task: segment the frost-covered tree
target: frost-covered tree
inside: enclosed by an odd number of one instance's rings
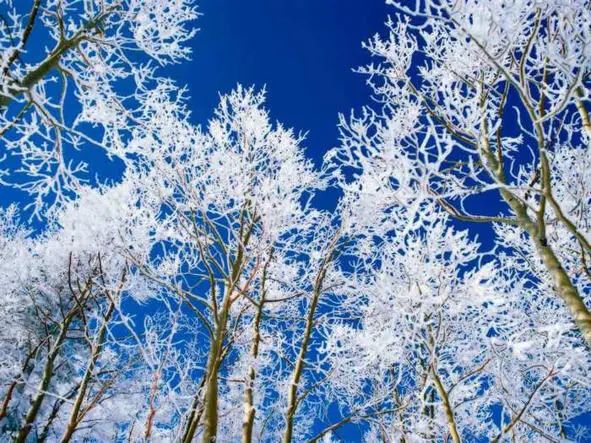
[[[17,160],[7,158],[5,181],[29,191],[45,226],[37,230],[22,222],[31,213],[12,206],[0,211],[0,379],[0,431],[7,440],[26,441],[329,442],[353,427],[363,441],[561,441],[587,438],[579,420],[591,405],[588,296],[589,140],[589,4],[583,1],[436,1],[398,2],[388,38],[375,37],[367,46],[382,62],[365,68],[379,103],[342,122],[341,146],[331,150],[319,169],[306,156],[303,137],[273,120],[265,108],[265,92],[239,86],[221,98],[212,119],[202,127],[191,124],[183,102],[184,91],[158,75],[148,60],[163,64],[185,59],[195,10],[188,0],[130,1],[32,1],[31,10],[19,2],[0,0],[10,13],[2,18],[0,114],[3,127],[0,141]],[[91,149],[92,144],[125,161],[123,173],[109,184],[83,183],[82,170],[67,160],[73,148]],[[328,187],[340,196],[332,212],[316,208]],[[52,42],[45,56],[30,50],[34,38]],[[479,221],[489,228],[490,237],[478,239],[470,229]]]
[[[137,285],[137,277],[121,253],[131,242],[137,252],[149,253],[149,236],[142,230],[154,218],[148,211],[144,213],[136,211],[139,194],[125,185],[103,192],[88,189],[76,204],[69,204],[55,219],[55,225],[36,238],[31,238],[14,225],[14,210],[3,213],[3,239],[8,252],[17,245],[19,251],[4,257],[2,279],[3,321],[6,325],[2,345],[3,350],[1,427],[6,434],[13,434],[15,441],[24,441],[32,434],[43,440],[62,432],[61,441],[69,441],[79,424],[115,396],[114,389],[119,377],[125,375],[127,360],[131,355],[110,333],[123,321],[118,311],[132,286]],[[103,420],[110,429],[109,418],[100,416],[92,419],[98,422],[91,428],[97,432]],[[68,408],[69,419],[63,416]],[[137,297],[146,296],[138,291]]]
[[[360,323],[335,325],[328,332],[325,348],[332,361],[339,362],[330,380],[332,393],[343,409],[344,417],[318,436],[352,421],[366,423],[368,427],[367,441],[439,441],[498,441],[507,435],[519,441],[541,439],[553,441],[576,436],[578,431],[571,428],[572,420],[586,412],[591,392],[584,381],[589,377],[590,358],[576,336],[556,320],[566,315],[560,305],[548,299],[519,272],[500,271],[494,257],[479,252],[479,244],[469,240],[467,232],[458,232],[447,224],[446,216],[423,217],[424,224],[401,235],[390,236],[366,251],[364,278],[357,281],[357,291],[360,295]]]
[[[376,276],[361,284],[370,293],[361,304],[367,318],[359,325],[334,328],[327,349],[348,358],[360,380],[343,374],[332,378],[341,397],[353,398],[347,409],[370,404],[366,415],[372,427],[368,440],[435,440],[442,434],[455,441],[482,438],[498,441],[504,438],[557,440],[582,437],[571,421],[584,412],[589,393],[585,386],[589,368],[589,312],[586,303],[589,291],[587,227],[588,203],[586,160],[589,144],[587,104],[589,91],[589,6],[583,2],[435,2],[395,3],[398,11],[387,38],[376,36],[366,47],[382,61],[361,70],[368,75],[379,104],[342,121],[342,146],[328,154],[345,194],[342,208],[356,232],[364,232],[357,257],[368,257]],[[453,225],[486,222],[495,234],[492,252],[476,254],[478,247],[453,233]]]
[[[396,19],[389,22],[389,36],[373,38],[366,46],[381,62],[364,69],[382,106],[377,110],[367,110],[343,124],[344,149],[339,154],[344,162],[364,170],[358,186],[369,196],[385,206],[400,203],[412,207],[423,201],[436,201],[442,209],[461,222],[498,224],[497,239],[507,245],[521,235],[520,248],[527,249],[533,272],[542,280],[551,282],[552,292],[562,300],[585,341],[591,344],[591,318],[588,302],[590,244],[589,235],[589,170],[587,166],[591,136],[589,114],[591,38],[589,23],[591,7],[587,1],[441,1],[392,2],[397,11]]]
[[[196,32],[190,25],[197,15],[192,0],[124,0],[118,1],[42,0],[21,1],[3,0],[0,4],[2,19],[0,31],[0,156],[6,162],[4,181],[30,193],[35,214],[40,216],[42,207],[52,203],[62,203],[73,197],[84,183],[97,172],[88,158],[88,153],[98,149],[110,158],[126,161],[130,155],[141,155],[136,148],[139,139],[163,137],[167,117],[187,114],[181,104],[184,92],[174,86],[172,81],[158,76],[157,65],[179,62],[189,57],[190,49],[185,44]],[[76,155],[77,151],[86,152],[84,156]]]
[[[143,269],[145,276],[168,288],[187,308],[191,317],[201,328],[201,342],[206,351],[202,384],[196,391],[192,409],[186,418],[184,441],[190,441],[198,435],[207,443],[216,437],[220,424],[229,433],[240,433],[238,425],[243,422],[245,439],[250,440],[260,397],[252,388],[256,378],[262,329],[266,329],[266,309],[279,313],[283,308],[266,308],[268,304],[279,305],[282,298],[298,300],[310,296],[312,305],[317,305],[324,278],[316,275],[326,271],[314,264],[329,259],[321,252],[330,244],[323,242],[331,229],[329,216],[313,209],[309,204],[316,191],[325,185],[322,176],[305,157],[300,138],[280,125],[272,125],[263,106],[264,94],[240,87],[223,98],[205,131],[181,124],[162,146],[159,155],[150,157],[141,167],[147,171],[143,184],[162,207],[162,216],[155,237],[159,251]],[[237,373],[237,358],[245,351],[249,358],[241,358],[243,373]],[[244,398],[233,402],[221,395],[233,393]],[[295,413],[295,398],[289,406],[288,424]],[[301,367],[293,377],[296,386],[301,376]],[[232,423],[220,422],[221,417],[232,417]],[[292,304],[290,316],[299,311],[297,305]],[[243,411],[244,419],[237,418],[233,411]],[[291,322],[286,322],[285,333],[292,329]],[[232,384],[239,384],[242,390],[234,388]]]

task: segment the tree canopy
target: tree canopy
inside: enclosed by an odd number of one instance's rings
[[[166,64],[189,63],[198,10],[193,0],[0,0],[0,181],[27,194],[26,204],[1,199],[0,227],[0,440],[13,442],[78,441],[329,442],[356,439],[369,442],[476,441],[588,441],[591,388],[591,8],[589,0],[392,0],[387,35],[377,35],[364,44],[376,61],[359,69],[373,89],[365,107],[339,117],[339,141],[317,166],[305,153],[302,134],[274,120],[265,105],[266,90],[240,86],[222,95],[206,126],[192,124],[187,90],[163,74]],[[92,169],[96,152],[117,160],[120,170],[108,173]],[[328,190],[338,196],[335,208],[325,209],[317,203]],[[476,226],[488,228],[487,238],[475,236]]]

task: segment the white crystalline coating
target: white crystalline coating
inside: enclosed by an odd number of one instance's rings
[[[1,122],[5,128],[20,108],[25,113],[1,142],[22,157],[26,179],[18,185],[38,198],[32,205],[46,222],[40,230],[28,229],[16,205],[0,211],[0,433],[14,440],[107,441],[335,441],[352,428],[361,441],[556,441],[585,439],[580,417],[591,405],[588,309],[591,290],[591,156],[589,148],[589,0],[429,0],[397,2],[385,36],[376,36],[365,45],[376,62],[360,70],[368,75],[377,102],[340,120],[340,146],[328,152],[320,169],[304,154],[304,137],[274,121],[265,106],[265,91],[240,86],[224,96],[205,127],[191,125],[185,103],[186,91],[159,75],[156,67],[126,56],[133,49],[161,65],[186,59],[196,11],[191,2],[178,0],[46,1],[38,12],[49,41],[47,57],[60,59],[39,79],[29,76],[44,64],[23,64],[6,28],[23,35],[27,14],[9,14],[0,31]],[[89,143],[124,161],[124,172],[110,183],[92,186],[80,180],[85,167],[64,161],[64,151]],[[62,80],[73,90],[73,115],[61,115],[65,108],[54,88]],[[333,212],[317,209],[327,192],[339,201]],[[73,38],[77,50],[59,52]]]
[[[88,162],[99,148],[100,154],[127,163],[131,157],[138,154],[134,147],[135,138],[151,144],[145,151],[158,150],[158,141],[165,137],[163,119],[182,121],[186,116],[183,91],[167,79],[160,76],[155,66],[189,60],[191,52],[188,42],[197,32],[192,24],[198,15],[192,0],[160,0],[84,1],[74,0],[41,2],[34,0],[29,9],[20,4],[6,3],[5,23],[0,29],[0,129],[5,134],[3,147],[20,161],[9,183],[31,194],[31,207],[35,216],[43,218],[47,207],[64,204],[89,180],[88,173],[96,173]],[[72,150],[88,154],[81,157],[71,155]],[[25,53],[33,60],[24,63],[21,56]]]

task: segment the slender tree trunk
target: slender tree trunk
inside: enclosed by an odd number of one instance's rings
[[[14,380],[9,386],[9,387],[5,395],[5,397],[2,403],[2,407],[0,409],[0,420],[4,419],[7,415],[8,411],[8,406],[12,398],[12,396],[17,385],[18,385],[18,381]]]
[[[53,423],[59,412],[64,403],[73,398],[79,387],[79,383],[76,387],[75,385],[68,394],[62,398],[57,399],[53,406],[48,418],[45,420],[45,424],[43,429],[36,443],[42,443],[46,441],[49,435],[49,432]]]
[[[557,294],[561,297],[570,311],[576,324],[581,332],[583,338],[589,347],[591,347],[591,314],[588,309],[576,288],[551,247],[546,242],[544,239],[535,239],[535,245],[539,255],[553,280]]]
[[[256,371],[253,365],[250,365],[248,372],[246,383],[242,437],[242,443],[252,443],[252,435],[256,410],[254,406],[254,385],[256,378]],[[266,290],[267,272],[268,267],[273,257],[275,251],[271,250],[269,257],[263,269],[260,292],[261,296],[254,321],[253,327],[254,331],[251,352],[254,362],[258,358],[260,342],[261,341],[260,326],[262,319],[263,311],[266,301],[267,288]]]
[[[2,402],[2,406],[0,408],[0,421],[7,416],[9,404],[12,399],[12,396],[19,383],[18,378],[23,374],[17,376],[9,386]],[[27,355],[23,364],[22,373],[26,373],[30,361],[37,352],[40,347],[43,343],[43,341],[34,347]]]
[[[461,443],[460,435],[459,435],[456,424],[452,406],[448,395],[443,385],[439,376],[434,368],[431,369],[433,376],[434,380],[437,391],[442,399],[443,405],[445,412],[449,431],[451,436],[454,443]]]
[[[313,297],[309,308],[303,337],[299,352],[288,389],[288,403],[285,424],[285,428],[283,440],[284,443],[291,443],[293,438],[293,431],[294,419],[298,404],[297,391],[305,363],[305,357],[307,353],[310,339],[314,323],[314,318],[322,290],[322,284],[327,270],[323,268],[320,273],[315,284]]]
[[[549,245],[545,236],[541,236],[538,227],[530,218],[524,205],[516,200],[509,192],[503,190],[502,195],[512,208],[516,214],[520,227],[528,233],[533,241],[538,255],[552,279],[557,294],[564,301],[584,339],[588,346],[591,347],[591,314],[569,276],[563,267],[551,246]]]
[[[204,385],[205,391],[203,403],[203,422],[204,428],[202,442],[207,443],[215,442],[217,437],[218,415],[218,385],[219,371],[224,355],[224,343],[227,332],[227,326],[230,315],[230,308],[233,302],[233,294],[240,277],[244,260],[244,249],[248,244],[257,219],[255,215],[247,226],[246,216],[247,212],[245,207],[240,216],[240,224],[238,238],[238,245],[235,259],[232,263],[231,269],[226,284],[220,310],[214,309],[215,325],[211,345],[209,350],[204,379]],[[193,411],[182,440],[187,443],[193,439],[198,425],[199,417],[195,418]],[[215,292],[211,292],[214,298],[213,302],[215,306]]]
[[[86,370],[83,376],[70,416],[66,429],[60,440],[61,443],[66,443],[70,441],[81,419],[80,412],[82,405],[84,399],[98,359],[102,350],[104,341],[106,335],[108,323],[115,307],[115,301],[113,298],[110,302],[102,324],[98,334],[97,341],[93,347],[91,357]]]
[[[256,371],[253,365],[250,365],[246,382],[245,398],[244,405],[244,413],[242,431],[242,443],[252,443],[252,434],[256,410],[254,406],[253,392],[256,375]],[[254,323],[254,335],[251,352],[252,357],[256,360],[258,356],[260,341],[260,324],[262,317],[264,302],[264,292],[257,311]]]
[[[539,215],[542,219],[541,226],[533,221],[528,214],[526,205],[515,197],[509,190],[501,188],[500,192],[502,197],[515,213],[518,225],[528,233],[534,243],[537,253],[551,277],[557,294],[565,303],[587,346],[591,348],[591,313],[552,248],[548,243],[545,236],[543,220],[543,211]],[[481,151],[484,163],[490,168],[492,176],[502,183],[506,183],[503,166],[492,153],[487,137],[486,125],[483,125],[484,129],[483,143],[484,147]],[[543,140],[539,139],[538,143],[540,147],[541,173],[545,194],[550,192],[550,186],[549,167],[546,155],[543,149]],[[547,196],[542,195],[541,199],[544,203]],[[541,129],[536,130],[541,134]]]
[[[203,443],[210,443],[215,442],[217,435],[218,413],[218,373],[221,362],[223,350],[223,345],[225,337],[231,298],[231,292],[229,288],[225,292],[221,308],[219,321],[216,329],[215,336],[210,348],[206,369],[207,377],[205,384],[204,414],[204,426]]]
[[[587,110],[582,100],[581,99],[584,95],[580,88],[576,92],[577,97],[576,104],[577,109],[581,117],[582,121],[583,130],[587,133],[588,136],[591,140],[591,119]]]
[[[186,424],[185,429],[182,439],[181,438],[182,443],[190,443],[194,435],[202,414],[203,412],[203,404],[201,400],[201,396],[205,383],[207,374],[204,374],[201,381],[200,385],[194,397],[191,407],[189,417]]]
[[[288,389],[288,403],[285,421],[285,429],[283,439],[283,443],[291,443],[293,438],[293,431],[294,419],[298,404],[297,390],[305,364],[305,360],[314,324],[314,319],[323,288],[328,266],[333,259],[338,240],[340,239],[341,233],[340,228],[334,236],[328,249],[327,254],[321,265],[317,276],[314,283],[312,300],[307,315],[303,338],[300,346],[300,350],[293,370],[290,383]]]
[[[157,410],[155,406],[155,399],[157,391],[158,383],[160,376],[161,375],[157,373],[160,371],[160,367],[153,377],[153,381],[150,394],[150,405],[146,420],[144,435],[144,441],[149,441],[153,427],[154,419]]]
[[[22,427],[13,443],[24,443],[33,426],[33,425],[44,399],[52,377],[53,377],[53,372],[55,360],[65,339],[69,324],[73,318],[73,313],[69,313],[60,326],[60,330],[55,342],[48,354],[40,384],[29,408],[24,418]]]

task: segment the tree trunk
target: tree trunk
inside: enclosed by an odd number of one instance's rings
[[[515,213],[518,225],[528,233],[534,243],[537,253],[551,277],[557,294],[565,303],[587,346],[591,349],[591,314],[573,283],[545,237],[543,222],[541,228],[532,220],[528,214],[526,205],[516,198],[509,190],[501,188],[500,192],[502,197]],[[491,175],[502,183],[506,182],[502,165],[492,153],[485,131],[483,142],[485,147],[480,153],[484,156],[483,161],[491,170]],[[546,154],[541,150],[541,158],[542,180],[544,184],[545,192],[549,192],[550,180]],[[543,146],[542,139],[538,145]],[[547,198],[543,194],[542,199]]]
[[[461,443],[460,435],[459,435],[456,424],[452,406],[448,395],[435,369],[436,368],[432,368],[432,372],[435,383],[436,388],[439,395],[442,399],[449,431],[451,436],[454,443]]]
[[[109,320],[115,308],[115,301],[111,300],[99,331],[96,343],[92,350],[91,358],[89,362],[80,385],[70,416],[66,429],[60,440],[60,443],[66,443],[70,441],[81,419],[80,412],[83,400],[86,395],[87,389],[98,359],[102,350]]]
[[[533,241],[538,255],[552,279],[557,294],[565,303],[571,314],[574,321],[581,333],[583,338],[591,349],[591,314],[586,306],[577,289],[572,282],[546,238],[541,236],[538,227],[530,218],[524,205],[518,201],[508,192],[503,190],[501,193],[516,214],[519,225],[523,229],[529,234]]]
[[[203,443],[210,443],[215,442],[217,435],[218,413],[218,373],[221,362],[221,358],[223,350],[223,345],[229,313],[231,294],[230,289],[227,289],[222,304],[222,308],[220,312],[220,319],[217,326],[214,340],[211,345],[206,368],[207,377],[205,385],[204,414],[204,426]]]
[[[65,339],[69,324],[74,316],[69,314],[61,325],[59,334],[47,357],[43,372],[42,378],[34,398],[25,416],[23,424],[13,443],[24,443],[33,426],[33,425],[44,399],[51,380],[53,376],[54,363],[59,353],[60,348]]]
[[[194,397],[191,407],[189,415],[181,441],[183,443],[190,443],[194,435],[202,413],[203,411],[203,405],[201,401],[201,394],[205,384],[207,374],[203,374],[200,385]]]
[[[326,270],[322,268],[315,285],[314,292],[307,316],[304,334],[295,366],[292,375],[288,390],[288,403],[285,428],[283,440],[284,443],[292,443],[294,419],[297,408],[297,389],[302,373],[304,366],[304,362],[308,347],[314,323],[314,317],[322,290],[322,284],[325,276]]]
[[[254,367],[252,364],[249,368],[248,375],[246,382],[243,423],[242,436],[242,443],[252,443],[252,434],[256,410],[254,406],[253,390],[256,377],[256,372]],[[254,323],[254,335],[251,354],[255,360],[258,356],[260,341],[260,325],[264,303],[264,292],[258,308]]]

